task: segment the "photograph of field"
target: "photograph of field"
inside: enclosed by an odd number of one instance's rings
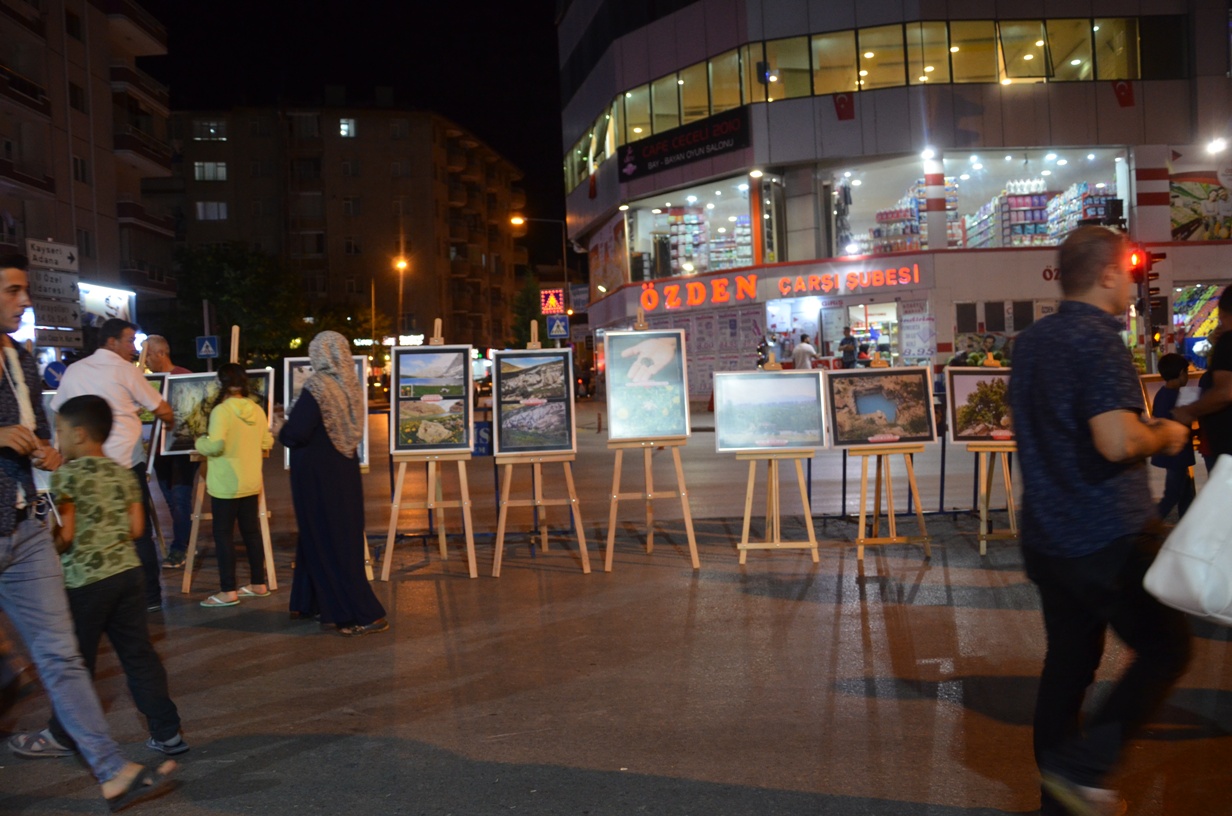
[[[296,401],[302,392],[305,383],[312,373],[310,359],[306,357],[284,357],[283,404],[286,415],[290,415]],[[366,416],[368,408],[367,373],[367,358],[363,355],[354,355],[357,376],[360,384],[363,402],[362,409]],[[363,439],[359,451],[361,469],[369,465],[369,447],[368,426],[365,422]],[[290,451],[284,448],[284,468],[290,468]]]
[[[494,451],[497,455],[524,452],[575,452],[572,380],[572,353],[569,349],[553,350],[497,351],[493,363],[495,400]]]
[[[628,332],[607,332],[604,337],[609,440],[624,440],[686,437],[690,435],[688,394],[683,329]]]
[[[1011,369],[982,367],[972,368],[952,367],[946,369],[947,385],[947,399],[950,440],[956,442],[998,442],[1012,440],[1014,436],[1009,411],[1009,385]]]
[[[825,372],[826,401],[829,406],[832,443],[836,447],[886,445],[936,441],[930,371],[922,366],[878,369],[860,369]]]
[[[167,389],[164,397],[171,407],[175,416],[174,426],[163,434],[162,455],[188,454],[195,450],[196,439],[207,434],[209,415],[217,400],[220,386],[216,375],[212,372],[167,376]],[[272,409],[272,399],[274,371],[268,368],[247,371],[249,398],[265,412],[268,420]]]
[[[785,371],[715,372],[714,379],[716,449],[719,453],[797,448],[820,448],[825,446],[821,375],[819,371]]]
[[[470,346],[409,346],[393,348],[392,353],[394,365],[392,394],[394,423],[390,441],[390,452],[425,453],[470,450],[473,438],[471,404]]]

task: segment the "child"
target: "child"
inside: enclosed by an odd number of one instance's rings
[[[1157,454],[1151,458],[1151,464],[1166,470],[1164,494],[1158,505],[1158,513],[1161,519],[1166,517],[1174,507],[1178,507],[1178,517],[1183,516],[1195,496],[1195,487],[1189,470],[1196,462],[1191,444],[1179,453],[1174,455]],[[1188,382],[1188,360],[1180,354],[1171,353],[1162,356],[1158,362],[1158,371],[1164,380],[1164,386],[1155,394],[1151,414],[1156,419],[1171,419],[1180,391]]]
[[[104,455],[102,447],[112,427],[113,415],[107,401],[95,395],[82,395],[64,402],[54,420],[64,464],[51,477],[51,490],[56,498],[59,520],[52,525],[53,540],[61,557],[68,598],[79,647],[87,669],[94,675],[100,638],[105,631],[123,668],[137,709],[146,717],[151,735],[145,746],[171,756],[190,750],[180,733],[181,720],[168,692],[166,673],[150,641],[141,564],[133,541],[144,529],[142,492],[133,474]],[[47,730],[14,736],[9,745],[23,757],[60,757],[74,755],[76,747],[53,713]]]

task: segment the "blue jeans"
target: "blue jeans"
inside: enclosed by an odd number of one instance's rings
[[[126,761],[108,731],[103,712],[90,677],[79,652],[69,608],[60,561],[54,550],[48,530],[40,521],[22,519],[12,535],[0,536],[0,604],[25,643],[56,713],[100,783],[115,777],[124,768]]]
[[[168,554],[185,555],[191,532],[194,480],[200,463],[190,461],[189,456],[166,456],[155,459],[154,471],[161,491],[170,511],[173,523],[173,541],[168,545]]]

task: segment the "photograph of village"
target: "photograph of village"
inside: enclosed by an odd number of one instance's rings
[[[820,370],[814,371],[715,372],[714,380],[716,452],[734,452],[799,448],[820,448],[825,446]]]
[[[830,411],[833,446],[842,447],[930,442],[936,440],[930,373],[926,367],[861,369],[825,372],[827,401]]]
[[[496,351],[493,366],[495,374],[494,389],[499,396],[496,403],[494,451],[498,454],[526,452],[575,452],[571,384],[572,378],[571,351],[563,349],[559,351],[513,352]]]

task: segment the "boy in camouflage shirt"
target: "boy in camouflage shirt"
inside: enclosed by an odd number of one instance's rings
[[[102,445],[111,430],[112,411],[103,398],[91,395],[72,398],[62,405],[56,419],[56,431],[65,464],[53,474],[51,484],[60,518],[53,528],[53,538],[61,559],[76,635],[86,667],[93,676],[100,638],[105,631],[122,665],[137,709],[146,717],[151,735],[146,747],[172,756],[189,750],[181,736],[179,712],[169,696],[166,673],[149,639],[142,568],[132,539],[141,535],[145,523],[141,489],[132,473],[103,455]],[[9,742],[15,753],[28,758],[72,756],[77,750],[53,713],[48,728],[38,733],[17,735]]]

